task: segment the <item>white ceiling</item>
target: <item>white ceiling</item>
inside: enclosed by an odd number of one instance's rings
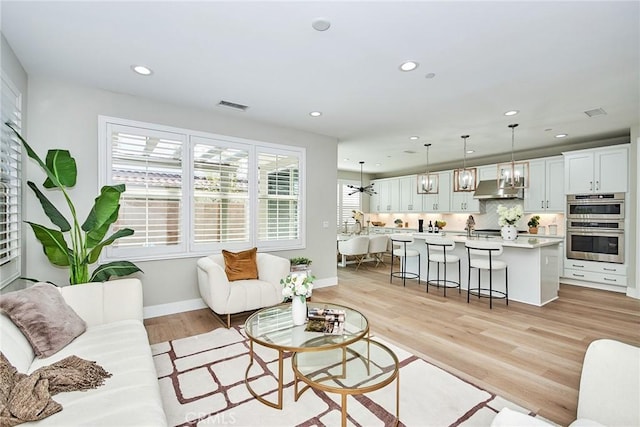
[[[515,140],[516,151],[534,147],[547,147],[624,135],[640,122],[640,1],[503,2],[307,1],[93,2],[1,1],[2,31],[29,75],[51,77],[99,88],[222,113],[331,136],[338,139],[338,169],[358,171],[361,159],[366,173],[382,174],[424,167],[427,159],[423,143],[431,143],[430,164],[462,161],[462,134],[469,134],[468,148],[476,151],[466,161],[511,151],[510,122],[519,123]],[[216,105],[221,99],[250,106],[246,112],[231,111]],[[151,77],[140,77],[130,70],[132,64],[145,64],[155,71]],[[332,22],[328,31],[320,32],[312,29],[312,20],[321,17]],[[411,58],[420,64],[413,72],[399,72],[400,63]],[[601,107],[609,114],[590,118],[583,111]],[[513,108],[521,111],[513,118],[503,116],[504,112]],[[314,119],[308,113],[317,109],[324,114]],[[554,137],[557,132],[570,134],[563,141]],[[408,139],[414,134],[421,138],[415,142]]]

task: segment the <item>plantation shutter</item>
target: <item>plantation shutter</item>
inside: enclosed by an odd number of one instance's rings
[[[344,230],[345,223],[350,221],[353,223],[352,215],[354,210],[361,210],[361,193],[356,191],[354,194],[354,189],[348,187],[348,185],[360,186],[359,182],[351,181],[341,181],[338,182],[337,196],[338,198],[337,205],[338,209],[337,216],[337,224],[338,230]]]
[[[192,150],[193,166],[193,244],[198,245],[213,245],[212,248],[228,248],[234,246],[226,244],[232,242],[250,243],[250,228],[249,169],[249,152],[247,147],[237,147],[224,141],[209,140],[204,138],[193,138]]]
[[[300,155],[296,153],[274,152],[267,152],[260,149],[257,155],[258,165],[258,238],[259,242],[280,241],[299,241],[301,232],[300,227],[300,213],[299,208],[301,204],[300,195]]]
[[[18,132],[22,131],[22,117],[21,113],[22,99],[21,94],[3,75],[1,84],[0,115],[2,122],[2,128],[0,140],[0,289],[21,275],[21,144],[12,130],[3,124],[11,122]]]
[[[127,254],[126,249],[147,248],[155,254],[184,252],[185,243],[183,219],[184,204],[183,197],[183,158],[184,136],[167,132],[117,125],[108,126],[111,143],[111,181],[113,185],[126,184],[126,191],[121,195],[119,217],[115,225],[116,229],[125,227],[134,229],[134,234],[116,241],[111,247],[123,249],[120,254]]]

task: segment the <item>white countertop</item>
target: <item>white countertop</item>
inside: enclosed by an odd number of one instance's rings
[[[508,247],[532,249],[547,246],[557,245],[562,243],[562,239],[555,237],[537,237],[537,235],[528,235],[519,235],[516,240],[504,240],[500,237],[473,237],[468,240],[476,241],[476,240],[497,242],[501,243],[504,247]],[[465,243],[468,239],[465,235],[450,234],[446,233],[443,237],[449,238],[458,243]],[[436,236],[439,234],[429,233],[414,233],[412,234],[415,239],[423,239],[427,236]]]

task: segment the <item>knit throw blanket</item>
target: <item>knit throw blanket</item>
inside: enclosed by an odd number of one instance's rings
[[[111,375],[95,362],[82,359],[76,356],[70,356],[58,362],[40,368],[29,375],[17,372],[4,355],[0,352],[0,427],[9,427],[30,421],[36,421],[47,417],[62,410],[62,406],[53,400],[52,396],[60,392],[83,391],[101,386]]]

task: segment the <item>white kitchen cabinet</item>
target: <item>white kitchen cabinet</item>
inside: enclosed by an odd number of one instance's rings
[[[372,181],[375,182],[374,188],[377,193],[372,199],[372,206],[369,207],[372,212],[380,213],[397,212],[399,209],[399,178],[390,178],[388,179],[383,179]]]
[[[427,194],[423,195],[423,203],[422,210],[425,212],[442,212],[446,213],[450,212],[450,208],[452,187],[452,173],[449,171],[445,172],[437,173],[439,183],[438,194]]]
[[[529,162],[529,186],[525,189],[524,212],[564,212],[565,198],[563,180],[564,182],[564,160],[561,156],[549,158],[533,160]]]
[[[421,212],[423,204],[423,195],[417,193],[417,175],[408,176],[399,178],[399,212]]]
[[[567,259],[564,263],[564,277],[580,281],[592,282],[604,284],[612,286],[618,286],[623,287],[627,286],[627,268],[625,265],[610,263],[581,260]]]
[[[480,204],[478,199],[474,199],[473,196],[474,192],[452,192],[451,201],[451,207],[450,211],[456,213],[460,212],[465,213],[476,213],[480,211]]]
[[[564,153],[565,168],[564,172],[565,180],[565,193],[572,194],[607,193],[614,192],[628,192],[628,158],[629,152],[628,145],[623,145],[570,152]]]
[[[495,180],[497,185],[497,164],[493,164],[491,165],[486,165],[478,168],[478,177],[479,181],[491,180]]]

